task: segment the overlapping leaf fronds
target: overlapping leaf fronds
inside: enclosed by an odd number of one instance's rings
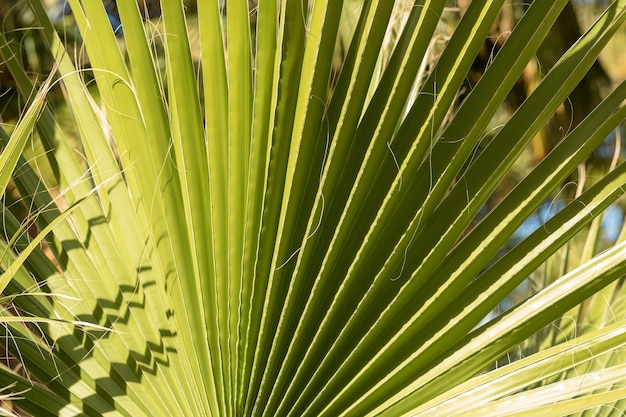
[[[32,241],[7,206],[3,206],[5,308],[1,309],[6,351],[23,364],[24,373],[1,365],[0,384],[25,397],[16,404],[31,415],[224,416],[508,415],[564,415],[612,403],[610,410],[622,410],[626,372],[622,358],[626,338],[622,282],[626,269],[626,243],[618,243],[600,255],[591,250],[581,263],[506,313],[489,315],[528,276],[568,244],[625,191],[626,165],[618,165],[505,255],[499,252],[516,230],[626,118],[626,84],[619,84],[493,209],[475,224],[479,212],[524,150],[594,64],[600,52],[626,19],[626,2],[616,0],[546,75],[521,107],[485,141],[489,124],[568,1],[533,1],[475,87],[458,103],[459,91],[505,0],[472,1],[437,57],[430,53],[448,2],[441,0],[397,1],[367,0],[357,9],[341,1],[258,1],[252,26],[248,1],[198,1],[200,63],[194,63],[182,1],[161,0],[162,30],[157,40],[136,2],[117,2],[125,43],[123,53],[101,1],[69,0],[91,66],[87,71],[75,66],[39,0],[29,0],[40,36],[58,67],[57,74],[80,137],[80,156],[39,94],[11,136],[3,135],[3,185],[11,174],[41,233]],[[501,368],[482,372],[497,360],[567,314],[581,320],[575,331],[539,340],[540,349]],[[31,132],[44,145],[55,181],[46,180],[19,153]],[[25,99],[36,89],[4,35],[0,51]],[[344,13],[356,13],[355,26],[337,75],[336,47]],[[612,307],[611,320],[601,313],[600,305]],[[165,46],[164,58],[154,51],[157,41]],[[409,15],[398,21],[400,5]],[[85,72],[96,81],[88,87]]]

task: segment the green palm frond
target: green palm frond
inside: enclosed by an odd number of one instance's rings
[[[25,101],[40,90],[10,135],[2,130],[1,190],[13,179],[29,215],[26,224],[4,202],[0,320],[4,348],[17,366],[0,364],[0,386],[8,387],[16,406],[33,416],[346,416],[561,415],[624,409],[626,318],[623,307],[626,246],[622,239],[598,254],[599,218],[626,191],[626,165],[619,163],[597,177],[556,214],[511,249],[503,251],[513,234],[626,119],[626,83],[616,84],[579,125],[565,131],[557,146],[495,204],[488,204],[529,145],[594,65],[600,53],[626,20],[626,1],[615,1],[542,78],[520,108],[494,129],[503,102],[548,36],[568,0],[532,1],[470,92],[465,79],[506,1],[473,0],[456,22],[446,0],[390,1],[258,1],[253,12],[247,0],[198,1],[196,17],[187,17],[182,0],[161,0],[161,21],[146,23],[136,1],[117,1],[125,45],[113,31],[101,0],[69,0],[90,64],[86,69],[70,56],[39,0],[29,0],[39,37],[55,63],[55,73],[38,89],[6,35],[0,37],[0,53]],[[578,258],[509,310],[496,314],[498,306],[536,271],[547,270],[564,253]],[[43,106],[54,76],[61,87],[80,141],[59,126],[53,106]],[[43,147],[52,177],[46,178],[24,149],[31,136]],[[587,247],[577,249],[581,234],[587,235]]]

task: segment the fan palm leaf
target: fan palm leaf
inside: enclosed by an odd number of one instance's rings
[[[150,24],[135,1],[116,3],[123,32],[115,33],[102,2],[69,0],[91,66],[87,71],[71,59],[39,0],[29,0],[41,38],[57,65],[55,72],[72,112],[81,144],[79,151],[56,122],[53,107],[43,105],[52,77],[38,89],[17,58],[14,46],[2,35],[0,51],[25,101],[39,91],[10,135],[2,131],[1,190],[12,177],[40,233],[31,237],[7,205],[3,205],[2,320],[6,349],[24,371],[0,365],[0,383],[23,398],[14,403],[30,415],[161,416],[561,415],[623,407],[625,372],[621,350],[626,341],[622,278],[626,272],[626,243],[620,240],[601,254],[595,251],[598,230],[588,226],[624,193],[626,164],[605,173],[539,228],[503,255],[502,251],[513,234],[626,118],[626,83],[617,84],[578,126],[564,132],[561,142],[488,213],[479,214],[531,141],[587,73],[626,19],[626,1],[615,1],[545,75],[530,96],[504,124],[491,128],[498,109],[546,37],[567,1],[532,2],[474,88],[459,102],[464,80],[505,0],[472,1],[448,38],[441,36],[443,17],[451,14],[443,0],[396,1],[367,0],[355,9],[341,1],[259,1],[253,20],[246,0],[198,2],[200,63],[193,60],[184,8],[181,0],[161,0],[161,24]],[[505,313],[492,313],[532,273],[572,246],[580,231],[588,231],[590,244],[579,262]],[[22,153],[29,135],[42,142],[54,178],[47,178]],[[337,77],[333,77],[337,41],[346,13],[359,14]],[[497,369],[489,366],[523,345],[529,354]],[[560,337],[546,328],[558,324]],[[435,54],[437,38],[446,42]],[[89,71],[96,86],[85,80]]]

